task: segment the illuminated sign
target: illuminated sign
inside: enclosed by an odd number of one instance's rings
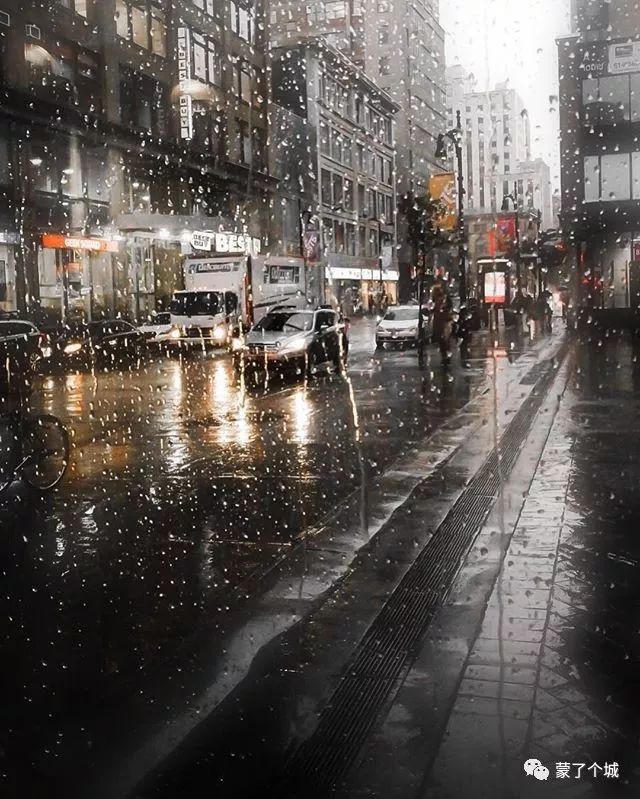
[[[504,304],[506,300],[506,276],[504,272],[493,271],[484,273],[484,299],[486,303],[499,304]]]
[[[94,239],[60,235],[61,234],[44,234],[42,237],[42,247],[50,249],[64,249],[85,250],[99,252],[118,252],[118,242],[104,239]]]
[[[620,74],[640,71],[640,42],[630,42],[632,43],[614,44],[609,47],[609,61],[608,70],[609,74]]]
[[[213,251],[223,254],[231,254],[244,255],[248,254],[256,256],[260,254],[261,250],[261,242],[259,238],[253,237],[247,235],[222,232],[217,233],[204,231],[198,231],[191,234],[191,245],[193,249],[205,251],[209,252]]]
[[[189,82],[192,76],[191,63],[191,34],[189,29],[185,27],[179,27],[177,33],[177,45],[179,96],[179,116],[180,140],[188,141],[193,138],[193,117],[192,98],[189,92]]]

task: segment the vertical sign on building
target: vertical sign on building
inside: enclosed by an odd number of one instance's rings
[[[177,31],[178,78],[179,86],[179,116],[180,140],[188,141],[193,138],[193,121],[192,100],[189,83],[192,77],[191,68],[191,52],[190,29],[180,26]]]

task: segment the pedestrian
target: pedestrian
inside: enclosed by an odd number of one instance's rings
[[[551,332],[551,326],[552,312],[548,302],[549,293],[546,291],[542,291],[538,296],[535,306],[535,313],[536,319],[540,325],[542,333]]]
[[[439,347],[443,365],[449,364],[451,356],[451,339],[453,327],[453,306],[451,298],[445,287],[440,284],[436,284],[433,289],[432,293],[433,311],[433,336]]]
[[[562,311],[562,319],[567,323],[568,312],[569,298],[569,291],[567,286],[561,286],[559,290],[559,297],[561,305]]]

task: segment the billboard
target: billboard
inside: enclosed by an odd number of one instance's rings
[[[434,221],[437,226],[443,230],[454,230],[457,223],[457,199],[455,174],[451,172],[432,175],[429,180],[429,193],[432,200],[440,206],[440,213]]]
[[[498,217],[495,223],[488,232],[488,254],[492,257],[507,256],[512,254],[515,248],[516,232],[516,220],[515,215]]]

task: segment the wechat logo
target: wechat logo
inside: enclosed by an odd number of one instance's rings
[[[524,764],[524,770],[527,775],[535,778],[540,781],[546,781],[549,776],[549,769],[544,766],[538,759],[528,759]]]

